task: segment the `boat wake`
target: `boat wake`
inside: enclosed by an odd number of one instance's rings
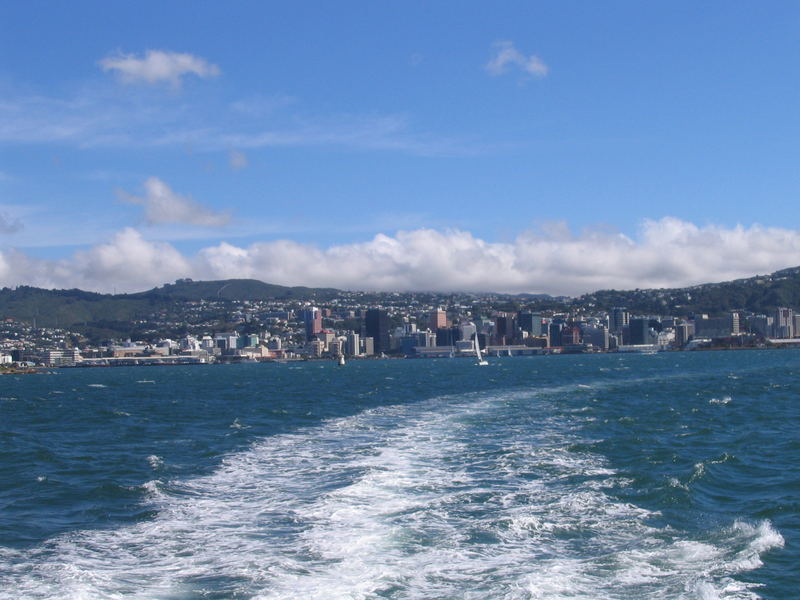
[[[213,474],[188,480],[147,484],[156,517],[126,528],[74,532],[22,553],[0,547],[0,599],[112,599],[249,598],[262,600],[295,599],[545,599],[758,599],[757,588],[736,579],[736,575],[760,567],[762,554],[784,543],[769,522],[738,522],[700,538],[656,524],[657,514],[615,499],[613,491],[631,484],[613,471],[601,456],[576,449],[576,426],[548,408],[547,401],[533,392],[437,399],[413,404],[381,408],[257,442],[250,449],[227,456]]]

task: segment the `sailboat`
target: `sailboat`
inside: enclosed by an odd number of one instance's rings
[[[477,360],[477,366],[487,366],[488,362],[482,357],[481,352],[479,339],[476,334],[475,341],[475,349]]]
[[[346,363],[344,354],[340,354],[338,358],[338,365],[341,366],[345,366]]]

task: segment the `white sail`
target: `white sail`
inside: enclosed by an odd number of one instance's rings
[[[475,348],[477,360],[477,366],[485,366],[489,363],[482,357],[481,352],[479,339],[476,333],[475,340]]]

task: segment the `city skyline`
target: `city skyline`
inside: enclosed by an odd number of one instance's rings
[[[795,112],[799,6],[783,1],[765,7],[717,2],[700,7],[685,1],[658,8],[627,1],[589,7],[513,2],[490,8],[477,3],[309,5],[294,7],[271,3],[109,6],[95,1],[68,5],[9,3],[0,8],[0,158],[0,286],[76,287],[99,291],[140,291],[183,277],[202,279],[253,278],[272,283],[346,289],[526,292],[575,295],[600,289],[673,287],[734,279],[800,265],[800,227],[793,206],[799,187],[792,144],[800,129]]]

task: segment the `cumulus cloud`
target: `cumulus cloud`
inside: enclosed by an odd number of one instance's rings
[[[241,170],[247,167],[249,163],[247,156],[241,151],[233,150],[229,152],[229,165],[231,169],[236,170]]]
[[[146,241],[139,232],[130,227],[116,234],[109,242],[76,252],[70,259],[48,260],[31,257],[17,250],[0,252],[0,285],[9,286],[24,284],[47,288],[77,288],[109,292],[115,289],[121,292],[148,289],[157,283],[171,281],[192,270],[191,262],[168,243]]]
[[[286,285],[326,286],[365,290],[404,290],[540,292],[574,295],[605,288],[625,289],[681,286],[739,278],[800,265],[800,231],[779,228],[700,226],[674,218],[645,221],[635,239],[610,231],[590,231],[575,235],[565,227],[555,227],[543,232],[526,232],[510,243],[490,243],[468,232],[424,229],[377,235],[368,242],[323,248],[286,240],[257,243],[243,247],[224,242],[186,257],[168,243],[147,241],[136,229],[125,229],[108,242],[77,253],[69,259],[50,261],[32,258],[16,251],[0,252],[0,285],[28,284],[49,287],[75,287],[103,291],[138,291],[182,277],[200,279],[251,278]]]
[[[22,222],[18,219],[14,219],[5,213],[0,213],[0,234],[12,234],[20,231],[24,228]]]
[[[202,78],[217,77],[220,73],[219,67],[199,57],[186,53],[180,53],[158,50],[149,50],[142,56],[131,54],[119,54],[107,57],[99,61],[100,67],[106,72],[111,71],[116,72],[124,83],[145,83],[149,84],[168,83],[174,87],[179,87],[184,76],[195,75]]]
[[[526,56],[514,47],[513,41],[498,41],[493,44],[494,54],[485,67],[490,74],[496,76],[504,74],[508,72],[510,68],[515,67],[527,74],[536,77],[545,77],[549,71],[549,67],[545,64],[541,58],[535,55]]]
[[[165,182],[156,177],[150,177],[143,184],[145,196],[135,196],[122,191],[118,192],[121,199],[128,203],[141,205],[145,207],[145,216],[148,223],[152,225],[168,223],[186,224],[210,227],[216,227],[226,225],[230,220],[230,215],[216,212],[202,206],[190,199],[174,192]]]

